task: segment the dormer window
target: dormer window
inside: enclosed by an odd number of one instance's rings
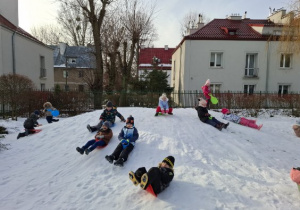
[[[68,58],[68,64],[76,64],[76,58]]]
[[[226,34],[231,36],[236,35],[237,35],[236,31],[237,33],[237,29],[236,28],[232,28],[222,27],[221,28],[224,32]]]

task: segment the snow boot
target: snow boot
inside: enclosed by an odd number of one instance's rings
[[[142,175],[144,176],[141,177],[140,187],[145,190],[148,186],[148,174],[146,173]]]
[[[108,162],[112,164],[114,160],[114,156],[110,155],[106,155],[105,158]]]
[[[225,124],[223,122],[222,124],[222,128],[227,129],[227,128],[229,124],[229,122]]]
[[[114,165],[117,166],[123,167],[124,159],[123,158],[119,158],[118,160],[114,162]]]
[[[218,124],[215,126],[220,132],[222,129],[223,125],[222,124]]]
[[[260,130],[263,126],[263,124],[259,125],[257,129]]]
[[[169,115],[173,115],[173,113],[168,113]]]
[[[87,155],[92,151],[90,149],[85,149],[85,154]]]
[[[82,148],[78,147],[76,149],[82,156],[84,154],[84,150]]]
[[[133,183],[136,187],[139,183],[139,182],[136,178],[135,173],[132,171],[130,171],[129,174],[129,178]]]
[[[155,113],[155,116],[158,116],[159,113]]]
[[[91,127],[88,123],[87,128],[89,131],[89,132],[93,132]]]

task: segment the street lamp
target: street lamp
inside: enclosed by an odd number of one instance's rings
[[[68,67],[68,58],[66,55],[66,67],[65,74],[66,82],[65,87],[65,91],[68,91],[68,86],[67,82],[68,76],[68,69],[67,71]]]

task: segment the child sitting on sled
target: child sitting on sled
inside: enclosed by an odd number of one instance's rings
[[[134,119],[131,115],[126,119],[126,124],[122,129],[117,138],[121,141],[120,142],[112,154],[110,155],[105,156],[106,160],[110,162],[108,163],[113,163],[114,159],[115,160],[114,165],[119,166],[123,166],[123,164],[128,158],[129,153],[132,151],[135,145],[135,141],[138,139],[139,135],[138,131],[134,126]]]
[[[172,112],[173,109],[170,107],[169,106],[168,102],[169,100],[164,92],[159,98],[159,102],[158,107],[157,107],[155,116],[159,116],[157,115],[161,112],[162,114],[166,114],[168,113],[170,115],[174,114]]]
[[[43,111],[46,117],[47,122],[50,123],[59,121],[59,119],[54,119],[52,113],[52,111],[56,110],[56,108],[54,108],[50,102],[46,102],[45,104],[44,102],[44,106],[43,104],[44,109]]]
[[[223,119],[234,122],[235,123],[250,127],[256,129],[260,130],[262,128],[263,124],[259,125],[256,124],[256,120],[247,119],[243,117],[238,117],[240,116],[231,113],[228,109],[224,108],[223,107],[221,111],[222,113],[222,119]]]
[[[35,133],[34,128],[35,127],[41,126],[42,125],[38,123],[37,119],[39,119],[39,114],[41,113],[37,110],[34,111],[34,112],[30,114],[29,118],[28,118],[25,120],[23,125],[25,129],[25,132],[19,133],[17,137],[18,140],[19,138],[27,136],[29,134]]]
[[[295,123],[292,127],[294,131],[296,136],[299,137],[300,137],[300,119],[298,120],[296,120],[296,125]]]
[[[78,147],[76,149],[79,153],[83,155],[84,151],[86,155],[87,155],[95,149],[95,148],[100,147],[105,147],[109,142],[113,135],[113,133],[111,129],[110,130],[110,125],[108,122],[104,122],[100,130],[95,136],[95,138],[89,141],[83,146],[81,147],[82,148]]]
[[[100,121],[97,125],[93,126],[87,125],[87,129],[91,132],[93,132],[100,129],[102,125],[104,122],[108,122],[110,125],[111,128],[114,125],[115,121],[115,116],[118,116],[121,120],[121,121],[125,122],[125,120],[123,116],[118,112],[116,108],[114,108],[112,102],[110,101],[109,100],[106,104],[106,108],[105,108],[100,116]]]
[[[228,127],[229,123],[225,124],[219,121],[215,118],[211,116],[208,112],[208,109],[206,108],[207,102],[202,98],[201,98],[197,100],[199,100],[199,106],[195,107],[196,111],[197,109],[199,119],[203,122],[208,124],[216,128],[221,131],[223,127],[224,128],[226,129]]]
[[[158,167],[154,167],[150,168],[148,172],[147,171],[145,167],[138,168],[135,172],[131,171],[129,173],[129,177],[135,186],[136,185],[140,184],[141,188],[148,191],[156,196],[161,192],[168,187],[174,176],[174,170],[173,170],[175,159],[173,156],[168,156],[160,163],[159,163]]]

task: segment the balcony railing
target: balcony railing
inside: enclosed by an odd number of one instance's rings
[[[244,78],[245,77],[250,77],[248,78],[258,77],[259,68],[245,68]]]

